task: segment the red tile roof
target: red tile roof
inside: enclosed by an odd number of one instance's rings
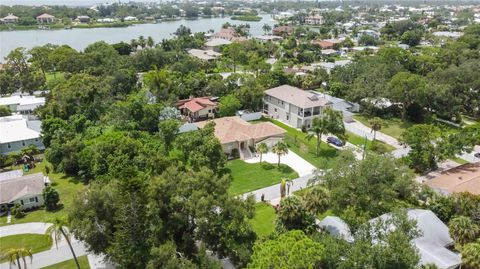
[[[196,97],[198,98],[187,99],[178,101],[177,104],[181,110],[182,109],[184,108],[194,113],[199,111],[203,109],[208,106],[216,106],[217,104],[209,99],[208,97]]]

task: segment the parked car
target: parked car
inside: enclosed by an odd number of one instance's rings
[[[474,154],[474,158],[475,157],[480,159],[480,152],[478,152]]]
[[[336,137],[331,136],[327,138],[327,142],[334,145],[338,147],[340,147],[344,146],[344,144],[341,140]]]

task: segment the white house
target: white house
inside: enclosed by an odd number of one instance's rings
[[[329,101],[317,94],[287,85],[283,85],[265,91],[264,102],[264,113],[287,124],[296,128],[300,128],[303,126],[310,127],[314,117],[319,117],[325,108],[332,105]]]
[[[309,16],[305,18],[305,23],[311,25],[320,25],[324,23],[324,17],[318,14],[314,14],[316,15]]]
[[[0,155],[6,155],[12,152],[18,152],[23,148],[31,145],[35,145],[39,149],[44,149],[44,146],[41,140],[40,134],[41,130],[41,122],[38,120],[30,120],[27,116],[17,115],[12,115],[14,116],[0,117]]]
[[[46,185],[50,182],[48,178],[41,173],[36,173],[34,174],[24,175],[19,177],[15,177],[5,176],[7,177],[0,176],[0,210],[5,210],[16,203],[20,204],[24,210],[26,209],[43,206],[43,202],[42,192]]]
[[[0,106],[7,106],[13,113],[17,112],[21,114],[30,114],[37,108],[45,104],[45,97],[39,97],[28,95],[14,95],[7,97],[0,97]]]

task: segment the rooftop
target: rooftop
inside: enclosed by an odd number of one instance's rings
[[[308,108],[320,106],[325,106],[330,104],[330,102],[324,98],[316,94],[306,91],[299,89],[299,88],[287,85],[283,85],[278,87],[270,89],[265,91],[265,94],[272,96],[283,101],[285,101],[294,105],[301,108]]]
[[[187,52],[193,56],[202,60],[207,60],[205,61],[213,60],[220,56],[221,56],[221,54],[212,50],[211,50],[192,49],[191,49]]]
[[[13,115],[15,116],[0,117],[0,144],[32,139],[39,138],[41,133],[29,127],[28,120],[21,115]]]
[[[184,108],[187,109],[192,112],[196,112],[201,110],[208,106],[214,106],[218,105],[209,98],[211,97],[197,97],[195,98],[180,100],[177,103],[177,107],[178,105],[180,109]]]
[[[215,47],[224,45],[228,45],[232,43],[231,41],[225,39],[219,38],[213,38],[209,40],[205,43],[205,46],[211,47]]]
[[[22,197],[29,195],[37,195],[41,194],[46,182],[48,182],[45,176],[41,173],[36,173],[0,181],[0,204],[9,203],[14,201]]]
[[[19,106],[28,105],[41,105],[45,104],[45,98],[43,97],[39,97],[28,95],[12,95],[14,96],[4,97],[0,97],[0,106],[21,105]]]
[[[427,185],[444,193],[449,193],[468,192],[479,195],[480,193],[480,162],[475,163],[470,163],[466,164],[444,171],[438,176],[424,183]]]
[[[285,130],[279,127],[274,124],[269,122],[265,122],[254,124],[249,123],[237,116],[233,116],[231,117],[227,117],[215,119],[213,121],[215,124],[215,136],[219,139],[222,144],[244,141],[249,139],[253,139],[257,142],[269,137],[276,136],[284,136]],[[199,128],[203,128],[209,121],[204,121],[195,123]]]

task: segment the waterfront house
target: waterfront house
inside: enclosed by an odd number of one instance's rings
[[[255,148],[258,143],[265,143],[269,149],[270,148],[283,139],[286,131],[272,123],[266,122],[251,124],[237,116],[225,117],[212,120],[215,124],[215,129],[214,134],[219,140],[225,153],[234,155],[231,151],[238,151],[241,159],[247,159],[253,157],[253,155],[250,148]],[[203,128],[209,121],[203,121],[195,123],[199,128]]]
[[[280,26],[274,27],[272,31],[273,35],[285,37],[286,36],[290,36],[293,34],[294,30],[292,26],[288,25],[284,25]]]
[[[302,126],[311,127],[312,119],[320,116],[325,108],[331,106],[330,102],[318,94],[307,91],[288,85],[283,85],[265,91],[264,102],[264,112],[273,118],[281,121],[296,128],[301,128]]]
[[[219,39],[223,39],[232,42],[240,41],[244,41],[248,39],[247,38],[238,34],[234,28],[230,27],[226,28],[222,28],[219,32],[213,34],[212,37],[212,38]]]
[[[36,173],[20,176],[11,177],[8,175],[5,177],[0,174],[0,211],[5,211],[10,207],[17,203],[20,204],[22,209],[28,209],[42,206],[44,202],[42,195],[43,190],[50,182],[48,178],[41,173]]]
[[[5,106],[9,108],[13,113],[18,113],[27,115],[32,113],[35,109],[45,104],[45,97],[39,97],[28,95],[13,95],[8,97],[0,97],[0,106]]]
[[[41,132],[41,122],[38,120],[29,119],[29,116],[16,115],[11,116],[0,117],[0,155],[6,155],[13,152],[19,152],[23,148],[33,145],[40,149],[40,150],[44,149],[40,134]]]
[[[52,23],[56,21],[56,17],[52,15],[45,13],[42,14],[36,17],[37,23],[44,24]]]
[[[18,17],[14,15],[11,13],[8,14],[8,15],[0,19],[0,22],[3,23],[8,24],[13,23],[17,23],[18,21]]]
[[[91,19],[89,16],[84,15],[82,16],[77,16],[76,21],[77,21],[81,23],[89,23]]]
[[[216,101],[216,98],[212,97],[198,97],[194,98],[190,98],[177,101],[176,106],[180,111],[183,116],[187,117],[189,122],[193,122],[210,118],[213,118],[218,109],[218,105]]]
[[[226,39],[218,38],[210,38],[205,44],[205,49],[210,50],[217,51],[215,52],[220,52],[222,46],[228,45],[232,43],[232,42]]]

